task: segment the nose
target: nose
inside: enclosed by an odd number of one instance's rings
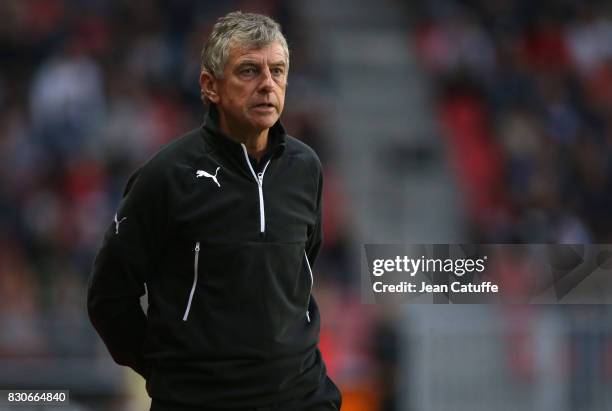
[[[262,78],[260,84],[260,91],[264,92],[268,92],[272,91],[274,85],[274,81],[273,81],[271,72],[269,67],[265,66],[263,70],[262,71]]]

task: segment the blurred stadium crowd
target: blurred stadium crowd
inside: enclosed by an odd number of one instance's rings
[[[612,239],[612,220],[609,215],[612,205],[612,12],[608,1],[440,1],[422,2],[414,33],[414,45],[419,59],[437,87],[438,117],[451,152],[451,161],[458,173],[470,219],[473,240],[482,242],[609,243]]]
[[[362,306],[354,286],[359,277],[348,250],[352,240],[348,199],[344,198],[341,178],[335,173],[333,151],[318,124],[322,113],[315,105],[299,104],[300,95],[291,85],[305,84],[312,95],[323,71],[309,59],[297,39],[305,29],[281,0],[205,1],[8,0],[0,2],[0,239],[0,364],[7,358],[109,357],[86,319],[84,292],[94,254],[112,217],[128,175],[163,144],[186,131],[199,126],[203,112],[197,81],[201,44],[216,17],[234,9],[270,14],[282,24],[292,49],[288,102],[283,120],[289,132],[314,147],[326,167],[324,249],[317,268],[319,280],[315,293],[324,314],[321,347],[330,370],[347,394],[344,409],[393,409],[392,393],[393,367],[396,363],[396,330],[373,308]],[[406,48],[416,56],[436,89],[437,116],[469,217],[467,242],[612,242],[612,76],[612,12],[605,2],[557,1],[433,1],[403,4],[414,22]]]
[[[469,224],[468,238],[474,243],[612,243],[612,4],[604,1],[537,1],[435,0],[421,3],[415,15],[410,42],[423,69],[429,76],[435,91],[436,114],[457,180]],[[577,410],[608,409],[610,400],[606,393],[612,371],[610,365],[611,347],[610,310],[606,305],[548,307],[503,307],[498,320],[507,325],[499,331],[506,348],[507,366],[516,381],[539,385],[538,380],[548,380],[534,396],[533,409],[560,409]],[[529,279],[515,261],[510,270],[516,286]],[[525,409],[517,399],[516,409]],[[549,350],[546,355],[542,350],[546,344]]]

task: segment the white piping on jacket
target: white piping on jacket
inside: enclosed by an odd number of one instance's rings
[[[194,260],[194,279],[187,306],[183,317],[183,321],[186,321],[188,317],[192,302],[196,287],[198,278],[198,266],[200,246],[200,242],[197,242],[194,249],[195,253]]]
[[[312,271],[307,255],[306,251],[304,249],[304,253],[305,259],[310,276],[311,280],[310,290],[309,293],[307,306],[306,315],[308,322],[310,322],[309,308],[310,300],[311,295],[314,282],[314,279]]]
[[[253,168],[249,159],[247,150],[245,144],[241,143],[244,153],[247,164],[254,178],[258,185],[259,196],[260,216],[260,232],[263,233],[265,232],[265,215],[263,195],[263,188],[262,190],[263,183],[263,179],[266,169],[270,162],[270,160],[267,161],[261,173],[256,174]]]

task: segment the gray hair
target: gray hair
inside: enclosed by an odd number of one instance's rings
[[[212,32],[204,45],[201,55],[201,69],[205,70],[216,78],[223,78],[223,72],[229,56],[230,47],[236,45],[248,48],[261,48],[275,42],[279,43],[285,52],[287,66],[289,62],[289,51],[286,39],[282,33],[280,25],[269,17],[259,14],[236,11],[218,19],[213,28]]]

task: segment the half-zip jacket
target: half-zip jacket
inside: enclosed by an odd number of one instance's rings
[[[145,377],[150,397],[177,404],[233,409],[265,406],[303,397],[317,388],[326,377],[325,367],[317,347],[320,323],[316,301],[311,295],[313,280],[311,265],[315,262],[321,243],[321,208],[322,174],[318,157],[309,147],[288,135],[279,121],[270,129],[268,148],[257,167],[253,165],[244,146],[220,133],[217,109],[212,105],[201,128],[190,132],[166,146],[130,177],[116,215],[109,227],[95,260],[88,292],[88,309],[91,320],[116,362],[131,367]],[[142,311],[139,299],[145,292],[145,283],[148,294],[147,314]]]

